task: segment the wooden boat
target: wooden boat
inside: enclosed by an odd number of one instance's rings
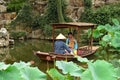
[[[95,52],[98,48],[98,46],[93,46],[93,39],[92,34],[93,34],[93,30],[96,26],[96,24],[91,23],[77,22],[74,22],[70,23],[53,23],[52,26],[52,30],[53,38],[52,36],[53,41],[53,45],[54,47],[55,35],[55,30],[57,29],[61,29],[68,28],[70,30],[73,28],[77,30],[77,35],[78,33],[77,37],[77,41],[80,42],[79,38],[80,36],[80,31],[82,30],[91,29],[92,32],[91,31],[91,35],[89,41],[88,40],[89,44],[86,46],[80,47],[77,52],[77,55],[83,57],[89,56],[90,55],[94,53],[95,53]],[[51,52],[43,52],[37,51],[33,53],[38,56],[41,60],[47,60],[51,61],[56,60],[67,60],[65,59],[70,60],[71,60],[75,58],[74,55],[68,54],[58,54]],[[53,50],[54,52],[54,48],[53,46]]]
[[[57,54],[53,52],[43,52],[37,51],[33,53],[36,55],[42,60],[52,61],[57,60],[69,60],[67,61],[75,59],[75,55],[69,54]],[[79,56],[84,57],[94,54],[95,52],[98,48],[98,46],[92,46],[92,51],[90,50],[88,50],[88,46],[83,46],[85,47],[80,47],[77,54]]]

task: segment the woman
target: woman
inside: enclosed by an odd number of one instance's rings
[[[75,55],[76,54],[77,54],[78,45],[76,40],[74,38],[72,33],[70,31],[68,34],[68,38],[66,39],[66,43]]]
[[[66,43],[62,41],[65,39],[66,39],[66,37],[60,33],[56,38],[56,40],[54,45],[54,49],[55,51],[54,52],[58,54],[66,54],[67,52],[72,54],[72,52],[70,48],[65,44]]]

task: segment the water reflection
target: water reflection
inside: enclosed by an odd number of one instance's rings
[[[9,47],[5,47],[7,48],[0,48],[0,61],[4,62],[8,61],[12,61],[16,59],[10,55],[9,51]]]
[[[10,63],[22,61],[28,62],[29,61],[33,61],[36,63],[32,66],[37,66],[41,69],[39,70],[45,71],[47,68],[46,63],[47,65],[47,62],[41,61],[38,57],[33,54],[33,50],[48,51],[46,52],[52,51],[52,42],[48,41],[38,40],[29,40],[25,41],[15,41],[15,44],[12,46],[5,48],[0,48],[0,61],[4,61],[6,63]]]

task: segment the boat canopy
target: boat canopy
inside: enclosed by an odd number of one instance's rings
[[[54,28],[79,28],[84,29],[95,28],[96,24],[91,23],[79,22],[72,22],[68,23],[53,23],[52,26]]]
[[[93,36],[92,38],[93,30],[94,29],[96,28],[96,24],[92,23],[78,22],[69,22],[67,23],[52,23],[52,27],[53,41],[53,45],[54,47],[55,33],[55,29],[70,28],[68,29],[75,28],[76,28],[78,33],[77,39],[79,39],[77,41],[79,42],[80,41],[79,38],[80,34],[80,30],[92,29],[90,30],[92,31],[91,36],[89,42],[90,42],[89,45],[91,48],[92,50],[93,40]],[[79,46],[80,46],[80,45],[79,44]],[[53,48],[53,50],[54,50],[54,49]]]

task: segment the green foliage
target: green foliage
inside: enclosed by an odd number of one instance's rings
[[[46,11],[44,15],[45,15],[44,19],[46,19],[46,23],[48,24],[53,23],[58,23],[62,21],[62,23],[65,19],[65,23],[67,21],[73,21],[71,19],[66,16],[65,11],[66,7],[65,0],[58,0],[58,3],[57,0],[48,0],[48,3]],[[59,3],[59,5],[57,4]],[[59,2],[59,1],[60,1],[61,2]],[[61,4],[60,5],[60,3],[61,3]]]
[[[59,22],[64,22],[64,18],[63,14],[62,10],[63,12],[62,7],[62,1],[64,0],[56,0],[57,2],[57,8],[58,18]]]
[[[57,69],[51,68],[53,69],[51,69],[48,71],[47,72],[53,80],[69,80],[67,79],[66,78],[66,77],[60,73],[59,72]]]
[[[31,27],[31,26],[33,19],[32,8],[30,3],[28,2],[26,2],[23,7],[19,12],[15,20],[11,23],[13,26],[16,25],[20,25],[24,27]]]
[[[46,78],[46,74],[42,73],[44,72],[39,71],[39,69],[35,67],[30,67],[30,63],[26,63],[22,62],[18,63],[11,64],[13,65],[9,64],[7,65],[2,62],[3,63],[0,63],[1,64],[3,64],[1,65],[6,67],[4,68],[5,67],[0,67],[1,68],[0,73],[0,79],[5,80],[10,80],[8,79],[15,80],[48,80]]]
[[[90,8],[85,8],[85,10],[82,14],[79,20],[79,21],[90,22],[98,24],[104,24],[108,23],[112,24],[111,20],[112,22],[112,18],[115,18],[119,20],[120,22],[119,14],[120,16],[120,3],[115,3],[117,4],[113,4],[102,6],[101,7],[94,10]]]
[[[108,24],[104,25],[99,25],[93,32],[93,36],[95,39],[99,39],[100,40],[99,43],[100,47],[98,51],[97,52],[97,53],[105,55],[107,53],[115,53],[115,52],[119,53],[120,52],[119,48],[120,50],[120,42],[119,44],[120,38],[119,40],[120,34],[120,25],[118,21],[119,20],[113,19],[113,25]],[[109,61],[109,58],[108,59]]]
[[[102,61],[98,60],[93,63],[89,62],[88,64],[88,68],[83,74],[81,78],[81,80],[116,80],[118,79],[114,77],[115,74],[114,67],[112,66],[113,65],[105,61],[100,60]],[[102,65],[103,64],[105,65]]]
[[[43,29],[43,34],[44,32],[45,37],[49,37],[52,36],[52,27],[49,25],[45,25]]]
[[[20,32],[22,31],[18,32],[11,32],[10,35],[12,37],[15,39],[20,39],[18,38],[25,37],[26,36],[26,32]]]
[[[91,8],[92,6],[92,0],[84,0],[84,4],[85,8]]]
[[[83,68],[80,67],[76,64],[72,62],[58,61],[56,61],[56,66],[59,68],[57,69],[61,69],[64,75],[65,74],[70,74],[70,76],[73,76],[80,77],[83,71]]]
[[[45,14],[45,18],[47,22],[45,23],[54,23],[58,22],[57,8],[56,6],[57,6],[56,0],[48,0],[48,3]]]
[[[56,61],[56,67],[57,65],[58,69],[61,69],[63,74],[65,75],[63,75],[59,72],[57,71],[59,70],[54,69],[50,69],[48,72],[49,76],[50,74],[52,78],[54,80],[60,80],[59,75],[60,75],[63,80],[75,80],[72,78],[63,79],[68,75],[72,77],[72,76],[76,77],[80,77],[80,79],[81,80],[116,80],[120,77],[119,74],[119,67],[117,68],[115,68],[112,64],[107,62],[103,60],[97,60],[93,62],[94,61],[89,61],[88,59],[79,57],[77,56],[78,61],[79,59],[83,59],[79,61],[82,62],[86,62],[87,67],[88,66],[87,68],[83,68],[80,66],[72,62],[58,61]],[[77,79],[78,80],[79,80],[79,78]]]
[[[44,17],[45,16],[35,16],[33,19],[31,26],[32,25],[31,27],[34,29],[38,29],[38,28],[43,30],[45,25],[46,25],[46,21]]]
[[[12,0],[6,5],[8,6],[7,9],[8,12],[19,12],[20,8],[21,10],[24,4],[27,0]]]

